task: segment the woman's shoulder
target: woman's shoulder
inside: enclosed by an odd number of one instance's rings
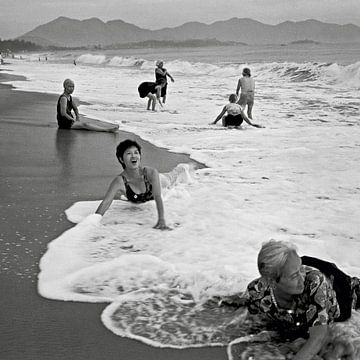
[[[332,289],[332,284],[331,279],[327,278],[322,272],[314,268],[307,266],[305,268],[306,273],[305,282],[305,288],[307,288],[310,295],[312,295],[317,292],[320,288],[327,289]]]
[[[269,288],[269,284],[261,277],[250,282],[247,287],[247,291],[248,295],[252,298],[262,298],[268,290]]]
[[[315,282],[319,282],[324,281],[326,277],[325,276],[322,272],[315,268],[308,266],[305,265],[304,267],[305,269],[306,279],[309,281]]]
[[[123,170],[120,174],[116,175],[114,179],[113,178],[113,183],[120,186],[124,185],[124,177],[126,180],[125,174],[124,176],[124,172]]]
[[[143,174],[146,176],[150,179],[151,179],[155,176],[158,175],[158,170],[155,168],[147,166],[144,166],[143,169]]]

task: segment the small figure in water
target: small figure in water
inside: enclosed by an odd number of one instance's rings
[[[248,118],[252,120],[252,110],[254,102],[255,85],[255,81],[251,76],[251,72],[249,68],[244,68],[242,73],[243,77],[238,80],[238,82],[236,91],[236,95],[239,96],[239,91],[241,88],[240,98],[238,102],[239,105],[245,110],[246,105],[247,107],[247,112]]]
[[[155,200],[158,215],[158,219],[154,229],[167,230],[171,229],[166,224],[164,214],[164,208],[161,193],[161,188],[159,174],[155,168],[147,167],[141,165],[141,146],[136,142],[128,139],[121,142],[117,147],[116,152],[116,156],[123,168],[122,172],[114,178],[106,194],[104,199],[96,210],[96,214],[103,216],[110,206],[115,197],[123,195],[130,201],[134,203],[143,203],[151,200]]]
[[[241,106],[237,102],[236,104],[237,99],[237,95],[232,93],[229,97],[229,103],[226,105],[224,107],[220,114],[217,117],[210,125],[215,125],[221,118],[223,127],[240,127],[243,121],[247,122],[251,126],[259,128],[262,128],[262,126],[257,124],[252,123],[245,114]],[[227,116],[224,115],[227,113]]]
[[[150,110],[150,106],[152,111],[156,111],[156,99],[160,99],[161,91],[161,86],[153,82],[144,82],[140,84],[138,88],[139,96],[142,98],[148,97],[147,110]],[[161,105],[162,105],[160,101],[159,103]]]
[[[57,120],[59,129],[77,129],[98,131],[105,132],[115,132],[120,127],[116,124],[100,121],[88,119],[80,119],[79,112],[77,106],[73,101],[71,94],[73,93],[75,87],[74,83],[71,79],[67,79],[63,82],[64,92],[60,96],[57,103]]]
[[[156,63],[155,75],[156,81],[156,85],[160,85],[161,93],[157,93],[157,98],[160,104],[161,104],[160,96],[162,98],[162,102],[164,105],[166,101],[167,87],[167,77],[169,77],[173,83],[175,81],[173,77],[169,74],[165,68],[163,68],[163,61],[159,60]]]

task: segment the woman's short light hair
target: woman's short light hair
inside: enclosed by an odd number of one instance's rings
[[[290,255],[297,252],[297,249],[295,245],[289,242],[283,241],[278,241],[272,239],[272,240],[265,242],[262,246],[260,251],[258,255],[258,269],[262,277],[270,281],[279,281],[282,273],[282,270],[289,256]]]

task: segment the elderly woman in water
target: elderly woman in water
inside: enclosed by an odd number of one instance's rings
[[[115,197],[123,195],[130,201],[134,203],[143,203],[151,200],[155,200],[158,216],[158,220],[154,228],[164,230],[169,228],[166,224],[164,214],[164,208],[161,193],[161,188],[159,174],[157,170],[150,167],[141,166],[141,146],[136,142],[128,139],[123,141],[117,146],[116,153],[117,158],[123,168],[122,172],[114,178],[103,200],[96,211],[96,214],[104,215],[104,214],[110,206]]]
[[[333,264],[319,259],[305,256],[300,258],[293,243],[272,240],[264,243],[258,255],[258,269],[261,277],[250,282],[244,295],[225,298],[220,302],[238,306],[246,305],[250,314],[256,315],[266,321],[271,328],[277,331],[286,340],[293,340],[301,337],[306,339],[293,359],[310,360],[322,350],[328,339],[328,327],[331,323],[348,319],[351,315],[351,308],[360,308],[360,283],[358,278],[349,276],[344,273]],[[328,358],[340,358],[345,355],[346,349],[343,345],[333,348]]]

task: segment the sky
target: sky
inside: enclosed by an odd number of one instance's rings
[[[17,37],[39,26],[62,16],[81,20],[96,17],[103,21],[116,20],[120,19],[146,29],[158,29],[166,27],[174,27],[190,21],[196,21],[209,24],[219,20],[227,20],[234,17],[241,18],[251,18],[267,24],[275,25],[284,21],[299,21],[311,19],[340,24],[346,24],[350,23],[360,26],[360,0],[354,0],[0,0],[0,38],[4,40]]]

